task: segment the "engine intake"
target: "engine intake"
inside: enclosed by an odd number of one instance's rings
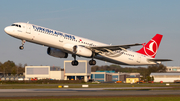
[[[47,54],[54,57],[61,58],[67,58],[68,57],[68,53],[66,53],[59,49],[49,47],[47,50]]]

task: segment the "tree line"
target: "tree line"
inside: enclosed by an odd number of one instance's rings
[[[26,64],[22,65],[20,62],[17,66],[13,61],[7,60],[9,61],[7,61],[3,63],[0,62],[0,73],[5,74],[3,75],[7,74],[11,74],[14,75],[19,74],[23,74],[25,72],[25,68],[24,67],[28,65]]]

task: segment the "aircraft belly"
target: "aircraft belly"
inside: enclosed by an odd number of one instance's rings
[[[104,55],[99,55],[95,56],[95,58],[101,60],[114,63],[116,64],[125,65],[131,65],[126,63],[127,62],[121,61],[120,62],[120,57],[111,57]]]
[[[113,60],[113,59],[101,56],[95,56],[95,58],[101,60],[113,63],[123,65],[129,65],[127,64],[119,61]]]
[[[155,63],[149,63],[144,60],[147,60],[143,58],[141,63],[138,63],[136,57],[133,58],[122,55],[118,57],[111,57],[104,55],[100,54],[102,55],[99,55],[95,56],[95,58],[101,60],[113,63],[123,65],[133,65],[131,66],[137,65],[141,66],[142,65],[146,65],[157,64]]]

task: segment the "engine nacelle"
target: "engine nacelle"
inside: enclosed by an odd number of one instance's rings
[[[92,51],[86,48],[86,47],[79,46],[75,46],[74,45],[73,50],[77,55],[79,55],[87,57],[91,57],[92,55]]]
[[[68,53],[66,53],[62,51],[59,49],[49,47],[47,50],[47,54],[49,54],[51,56],[59,58],[67,58],[68,57]]]
[[[69,51],[77,55],[87,57],[91,57],[92,55],[92,51],[89,49],[85,47],[76,45],[69,44],[65,44],[63,47],[64,49]]]

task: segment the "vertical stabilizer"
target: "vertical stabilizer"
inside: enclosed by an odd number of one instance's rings
[[[155,58],[156,54],[160,44],[162,37],[164,36],[160,34],[156,34],[147,44],[144,44],[142,48],[138,51],[137,52],[144,55],[149,56],[153,58]]]

